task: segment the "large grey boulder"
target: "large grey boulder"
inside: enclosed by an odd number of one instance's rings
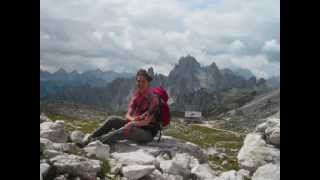
[[[83,149],[88,157],[92,157],[92,156],[100,160],[105,160],[109,159],[109,153],[110,149],[109,145],[101,143],[100,141],[95,141],[90,143],[85,147]]]
[[[280,118],[269,118],[266,123],[267,123],[267,127],[264,132],[264,133],[266,137],[267,143],[269,143],[275,145],[280,146]]]
[[[138,150],[136,151],[123,153],[119,153],[115,152],[111,154],[111,157],[115,159],[120,163],[124,165],[130,165],[134,164],[145,165],[156,165],[157,167],[157,162],[154,156],[148,154],[142,150]]]
[[[101,164],[99,160],[94,160],[85,158],[80,156],[72,155],[60,155],[48,160],[52,163],[58,174],[62,174],[66,173],[74,176],[78,176],[82,179],[88,180],[95,179],[97,174],[101,169]]]
[[[145,145],[139,145],[133,142],[124,140],[111,145],[111,152],[116,152],[120,153],[127,152],[131,152],[139,150],[142,150],[148,154],[155,156],[158,156],[161,152],[165,151],[162,148],[153,146]]]
[[[67,180],[67,179],[64,175],[60,175],[56,177],[55,176],[54,180]]]
[[[64,127],[64,121],[63,121],[57,120],[59,121],[51,122],[44,122],[40,124],[40,136],[41,138],[45,138],[57,143],[63,143],[67,142],[68,138],[68,134],[65,132]]]
[[[191,156],[186,153],[179,153],[175,155],[175,157],[171,160],[165,160],[161,158],[157,157],[157,161],[159,162],[160,168],[165,173],[175,175],[180,175],[184,177],[185,178],[189,177],[191,174],[191,170],[197,166],[199,165],[199,163],[197,159]]]
[[[238,173],[238,172],[234,170],[229,170],[231,171],[228,171],[221,173],[219,177],[215,180],[244,180],[244,176],[240,173]]]
[[[46,177],[50,169],[51,168],[49,164],[45,163],[41,163],[40,166],[40,173],[42,177]]]
[[[190,175],[191,171],[190,164],[190,156],[185,153],[181,154],[176,154],[176,155],[172,160],[172,165],[169,172],[173,172],[171,174],[179,175],[183,175],[181,176],[186,177]]]
[[[165,176],[157,169],[154,169],[152,173],[142,178],[141,180],[167,180]]]
[[[268,128],[272,128],[280,125],[280,119],[278,118],[268,118],[264,120],[264,122],[258,125],[257,126],[255,130],[257,132],[259,132],[265,134],[265,132]]]
[[[123,175],[128,178],[134,180],[141,178],[148,175],[152,173],[153,170],[155,170],[155,166],[153,165],[130,165],[122,167],[122,171],[121,169]]]
[[[46,115],[42,113],[40,116],[40,124],[44,122],[51,122],[51,121]]]
[[[161,140],[159,143],[155,142],[151,142],[147,144],[147,146],[158,147],[163,151],[170,151],[172,155],[175,155],[177,153],[186,153],[196,158],[197,158],[200,163],[206,163],[208,160],[208,156],[205,152],[205,151],[195,144],[181,140],[168,136],[162,136]]]
[[[74,131],[70,134],[70,138],[72,142],[80,144],[83,143],[84,135],[85,137],[84,133],[83,133],[80,131],[76,130]]]
[[[256,128],[256,132],[261,133],[266,139],[267,143],[272,144],[278,146],[280,146],[280,118],[272,117],[268,118],[267,118],[264,123],[259,124]]]
[[[241,169],[238,171],[238,175],[239,174],[248,179],[250,179],[251,175],[250,177],[250,171],[244,170],[245,169]]]
[[[110,171],[111,174],[117,174],[121,171],[122,165],[123,164],[119,163],[114,159],[110,158],[109,160],[109,164],[111,168]]]
[[[207,163],[203,164],[200,164],[196,166],[191,170],[191,174],[195,176],[197,178],[195,179],[202,180],[210,180],[215,178],[216,177],[215,173]]]
[[[51,147],[53,143],[52,141],[46,138],[41,138],[40,136],[40,147],[41,151],[43,151],[49,147]]]
[[[261,166],[270,162],[274,162],[275,163],[280,162],[280,150],[270,145],[267,145],[261,134],[251,133],[249,133],[246,137],[244,141],[244,143],[239,152],[237,157],[240,167],[251,172],[251,173],[255,171],[259,166]]]
[[[84,152],[82,152],[83,150],[78,147],[75,143],[55,143],[48,139],[44,138],[40,138],[40,151],[44,152],[43,153],[47,150],[52,150],[62,152],[76,154],[81,154]],[[50,151],[49,153],[51,153]]]
[[[47,148],[52,146],[53,142],[48,139],[44,138],[40,138],[40,153],[41,155],[46,148],[47,150]]]
[[[183,177],[179,175],[165,174],[164,175],[165,179],[168,180],[184,180],[184,178]]]
[[[264,165],[258,168],[255,172],[252,177],[252,180],[280,180],[280,165],[278,164],[273,164],[269,163],[269,164]]]
[[[52,143],[51,146],[48,146],[47,149],[56,150],[56,151],[65,152],[71,152],[73,148],[74,149],[77,149],[77,146],[75,144],[69,143]]]
[[[280,146],[280,127],[276,127],[271,129],[270,129],[267,135],[267,142],[274,145]]]
[[[59,155],[62,155],[63,153],[63,152],[50,149],[45,149],[47,150],[44,150],[43,154],[45,158],[49,159],[55,157]]]

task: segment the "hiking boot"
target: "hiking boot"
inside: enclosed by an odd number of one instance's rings
[[[89,135],[84,137],[82,143],[80,144],[82,148],[83,147],[87,145],[91,142],[95,140],[96,139],[92,137],[92,134]]]

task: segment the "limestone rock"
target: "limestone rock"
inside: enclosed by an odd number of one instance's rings
[[[180,175],[184,177],[185,178],[189,177],[191,173],[191,169],[192,169],[199,165],[199,164],[198,160],[191,156],[185,153],[179,153],[171,160],[165,160],[161,158],[157,158],[160,164],[160,169],[162,169],[162,171],[168,174],[176,175]]]
[[[67,179],[64,175],[60,175],[56,177],[55,176],[54,180],[67,180]]]
[[[217,180],[242,180],[245,178],[242,176],[243,175],[234,170],[229,170],[231,171],[228,171],[221,173],[219,177],[218,176]]]
[[[183,180],[184,178],[183,177],[179,175],[165,174],[164,176],[166,180]]]
[[[242,169],[241,169],[237,172],[240,174],[244,177],[248,179],[250,178],[250,172],[246,170]]]
[[[252,173],[253,172],[260,166],[261,166],[270,162],[280,162],[280,150],[276,148],[267,145],[260,134],[252,133],[251,133],[246,136],[244,143],[239,152],[237,157],[240,167],[249,171]]]
[[[42,113],[40,116],[40,124],[44,122],[50,122],[51,121],[46,115]]]
[[[272,129],[271,129],[269,133],[267,135],[267,142],[269,142],[271,144],[275,145],[280,146],[280,127],[276,127]]]
[[[97,174],[101,169],[101,165],[100,161],[88,159],[80,156],[72,155],[60,155],[50,159],[50,161],[53,165],[58,173],[60,174],[67,173],[74,176],[78,176],[82,179],[89,180],[95,178]]]
[[[186,153],[194,157],[199,160],[200,163],[206,163],[208,159],[208,155],[198,146],[194,144],[189,142],[185,142],[169,136],[162,136],[161,140],[162,141],[158,143],[156,142],[151,142],[147,144],[148,146],[157,147],[161,148],[161,150],[166,151],[170,151],[172,155],[175,155],[177,153]]]
[[[110,149],[109,145],[101,143],[100,141],[96,141],[92,142],[82,149],[88,154],[85,154],[89,157],[93,156],[98,159],[102,160],[106,160],[109,159],[109,153]]]
[[[145,165],[156,165],[157,163],[157,162],[154,156],[151,155],[146,153],[142,150],[138,150],[138,151],[129,152],[125,153],[119,153],[115,152],[110,155],[120,163],[124,165],[130,165],[134,164]]]
[[[110,171],[111,174],[118,174],[120,171],[122,167],[122,164],[117,162],[117,160],[110,158],[109,160],[109,164],[111,168]]]
[[[205,164],[200,164],[192,169],[191,172],[196,178],[196,179],[203,180],[210,180],[215,178],[216,177],[214,172],[207,163]]]
[[[48,173],[50,169],[51,168],[49,164],[45,163],[41,163],[40,166],[40,173],[42,177],[46,177],[46,176]]]
[[[140,180],[167,180],[166,178],[159,170],[155,169],[152,173],[147,176],[146,176]]]
[[[44,157],[49,159],[55,157],[59,155],[62,155],[64,153],[62,152],[50,149],[45,149],[43,153]]]
[[[153,165],[130,165],[122,167],[122,172],[124,176],[130,179],[135,180],[150,174],[155,168],[155,166]]]
[[[53,142],[48,139],[44,138],[41,138],[40,136],[40,151],[42,152],[49,147],[51,147],[53,143]]]
[[[53,122],[45,122],[40,124],[40,137],[49,139],[50,140],[53,142],[59,143],[63,143],[67,142],[68,138],[68,134],[65,132],[64,127],[64,121],[58,121],[60,120]]]
[[[273,164],[269,163],[269,164],[264,165],[258,168],[255,172],[252,177],[252,180],[280,180],[280,165],[278,164]]]
[[[72,142],[81,144],[83,141],[85,135],[80,131],[76,130],[77,131],[73,131],[70,135],[70,138]]]

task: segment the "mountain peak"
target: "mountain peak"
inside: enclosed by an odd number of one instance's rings
[[[54,74],[67,74],[66,70],[65,70],[62,68],[58,69]]]
[[[249,79],[254,76],[255,76],[249,69],[241,68],[237,68],[232,71],[237,75],[244,77],[245,79]]]
[[[200,66],[200,65],[196,59],[194,59],[196,58],[190,55],[186,55],[188,56],[182,57],[179,59],[179,64],[182,65],[193,65]]]
[[[104,72],[100,69],[98,68],[94,70],[94,72],[101,73],[102,73]]]
[[[219,69],[215,62],[212,62],[209,66],[210,69],[219,70]]]
[[[71,73],[71,75],[79,75],[79,73],[75,70],[74,69]]]
[[[189,55],[188,55],[184,57],[182,57],[180,58],[177,65],[176,66],[181,68],[184,69],[197,69],[201,68],[200,64],[193,56]]]
[[[154,71],[152,67],[150,67],[147,71],[150,76],[153,77],[154,77]]]

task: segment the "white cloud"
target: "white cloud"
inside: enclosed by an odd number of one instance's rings
[[[277,40],[273,39],[272,40],[266,41],[264,44],[263,48],[262,48],[263,50],[269,52],[267,51],[272,52],[280,52],[280,45]]]
[[[237,40],[233,41],[230,45],[230,52],[233,53],[231,52],[238,53],[243,52],[243,51],[246,47],[244,43],[243,42],[239,40]]]
[[[203,65],[207,65],[214,60],[222,62],[225,57],[232,57],[238,60],[248,56],[255,60],[250,62],[259,64],[260,59],[266,64],[272,63],[273,59],[278,59],[279,50],[280,4],[278,0],[261,0],[257,1],[249,0],[242,1],[234,0],[218,0],[214,1],[204,0],[164,0],[160,1],[152,0],[145,1],[141,0],[98,0],[94,1],[88,0],[70,0],[66,1],[58,0],[40,0],[40,20],[41,66],[50,69],[57,69],[62,67],[68,70],[76,69],[80,71],[99,68],[103,70],[130,71],[149,65],[153,65],[156,72],[168,73],[181,56],[192,55]],[[269,65],[247,65],[245,61],[225,60],[224,65],[229,66],[247,66],[254,69],[249,69],[257,72]],[[275,73],[266,69],[264,73]],[[261,55],[266,58],[256,58]]]

